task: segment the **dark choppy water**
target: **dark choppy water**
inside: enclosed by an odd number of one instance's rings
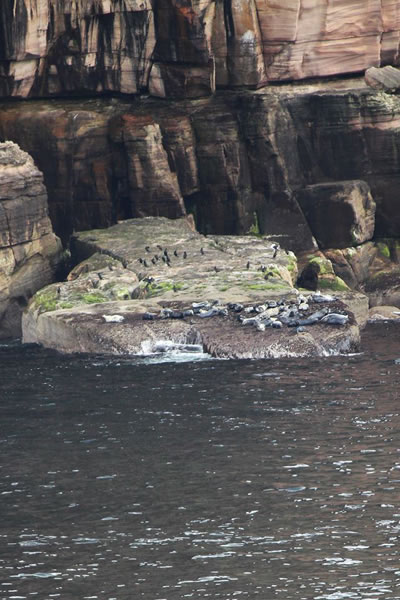
[[[0,348],[1,419],[0,424],[0,599],[143,599],[154,600],[259,598],[268,599],[400,599],[400,399],[399,395],[400,355],[399,328],[382,324],[366,332],[363,355],[315,360],[209,361],[178,364],[146,364],[134,360],[60,356],[34,347],[4,346]]]

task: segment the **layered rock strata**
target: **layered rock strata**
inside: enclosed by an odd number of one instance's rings
[[[303,296],[292,286],[296,276],[296,260],[293,253],[285,251],[266,238],[231,236],[203,236],[195,231],[187,219],[168,221],[162,217],[126,221],[106,230],[95,230],[78,234],[73,238],[72,253],[77,260],[83,260],[71,273],[67,282],[50,285],[35,295],[23,317],[23,338],[25,342],[34,342],[66,352],[96,352],[120,354],[143,354],[157,352],[162,347],[181,344],[195,346],[216,357],[243,358],[322,355],[356,349],[360,337],[357,323],[364,324],[367,317],[367,298],[359,294],[344,294],[345,304],[337,298],[319,295]]]
[[[31,157],[12,142],[0,143],[0,337],[21,335],[21,313],[34,293],[45,285],[54,280],[54,274],[61,257],[61,245],[59,239],[54,235],[48,214],[46,189],[43,184],[43,176],[35,166]]]
[[[213,98],[184,102],[163,103],[146,99],[133,105],[117,100],[6,103],[0,115],[0,139],[12,139],[32,155],[44,175],[49,197],[50,214],[57,234],[67,239],[72,231],[108,226],[120,219],[150,215],[178,218],[187,212],[194,213],[197,226],[203,233],[242,234],[252,228],[266,234],[283,236],[285,246],[297,252],[316,250],[309,214],[298,204],[304,190],[323,192],[317,186],[347,181],[347,189],[368,185],[376,208],[374,237],[395,237],[400,235],[400,212],[398,208],[399,163],[397,152],[400,116],[399,97],[367,89],[362,79],[303,86],[275,87],[256,92],[222,93]],[[345,209],[340,208],[334,215],[336,230],[344,231],[341,244],[358,244],[370,237],[373,227],[372,213],[367,217],[366,233],[354,235],[354,221],[344,218]]]
[[[148,93],[167,98],[191,98],[211,95],[218,87],[259,87],[270,81],[284,81],[361,72],[370,67],[397,63],[399,54],[400,6],[398,0],[277,0],[227,0],[223,2],[212,0],[80,0],[61,2],[57,0],[3,0],[0,9],[0,95],[17,97],[66,95],[88,93],[118,92],[131,94]]]

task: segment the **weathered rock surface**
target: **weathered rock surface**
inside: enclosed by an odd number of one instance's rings
[[[400,8],[397,0],[284,0],[234,0],[223,2],[212,0],[112,0],[80,0],[61,2],[57,0],[4,0],[0,7],[0,95],[21,97],[113,92],[135,94],[143,92],[169,98],[193,98],[212,94],[217,87],[260,87],[268,81],[294,80],[361,72],[370,67],[397,63],[400,29]]]
[[[299,192],[315,185],[361,180],[369,185],[376,208],[376,237],[395,237],[400,235],[400,217],[397,188],[400,184],[398,146],[400,115],[400,98],[366,88],[362,78],[321,84],[271,87],[257,92],[225,92],[208,99],[167,103],[146,99],[135,104],[117,100],[37,101],[4,104],[0,116],[0,139],[12,139],[31,154],[44,175],[49,197],[49,210],[56,233],[66,240],[72,231],[108,226],[120,219],[154,215],[176,218],[188,212],[193,213],[198,229],[205,233],[243,234],[252,228],[268,235],[280,235],[281,244],[297,252],[315,251],[317,246],[307,219],[298,202]],[[365,213],[360,233],[349,244],[367,239],[372,228],[371,211]],[[332,228],[337,229],[343,221],[335,217]]]
[[[12,142],[0,143],[0,337],[15,336],[21,334],[21,313],[31,296],[39,289],[54,279],[54,274],[61,257],[61,245],[59,239],[54,235],[47,210],[47,197],[42,175],[34,164],[32,158]]]
[[[344,294],[342,300],[322,296],[304,297],[292,286],[297,274],[295,256],[274,245],[268,239],[251,236],[204,236],[196,232],[188,219],[170,221],[163,218],[146,218],[125,221],[108,229],[83,232],[74,236],[71,248],[74,260],[83,260],[71,273],[66,282],[54,284],[39,291],[31,301],[23,317],[23,341],[35,342],[66,352],[151,353],[158,343],[195,344],[214,356],[231,358],[318,355],[348,351],[357,347],[359,339],[359,324],[365,324],[368,309],[366,297],[359,294]],[[336,313],[343,325],[327,323],[325,319]]]
[[[396,321],[396,320],[400,319],[400,311],[398,307],[394,306],[375,306],[370,309],[369,314],[369,322],[387,320],[392,320]]]
[[[321,249],[332,248],[344,248],[361,244],[373,238],[375,223],[375,203],[372,198],[369,187],[364,181],[346,181],[311,185],[298,192],[297,197],[301,208],[315,238]]]
[[[389,65],[381,68],[372,67],[366,70],[365,75],[365,81],[370,87],[390,93],[396,92],[400,87],[400,70]]]

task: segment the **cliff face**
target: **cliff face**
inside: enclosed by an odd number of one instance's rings
[[[148,216],[180,217],[189,212],[193,213],[199,230],[205,233],[241,234],[258,227],[262,233],[281,236],[282,244],[296,252],[314,250],[316,236],[322,248],[331,246],[330,236],[319,227],[325,208],[312,200],[328,193],[338,233],[335,247],[363,243],[372,237],[376,202],[376,237],[400,237],[400,213],[398,209],[400,98],[365,88],[360,79],[323,85],[268,88],[261,91],[224,92],[207,99],[163,103],[149,99],[132,105],[123,101],[34,101],[4,104],[0,117],[0,139],[13,139],[32,155],[44,175],[49,197],[50,214],[57,233],[66,239],[72,231],[108,226],[120,219]],[[337,202],[338,198],[349,198],[346,206]],[[314,204],[321,213],[311,212]],[[329,218],[325,227],[334,226]]]
[[[210,95],[216,88],[233,87],[262,87],[264,83],[361,72],[372,65],[397,64],[399,57],[400,25],[400,3],[395,0],[257,0],[106,0],[2,0],[0,7],[0,95],[20,97],[115,92],[134,94],[142,92],[169,98],[197,97]]]
[[[61,243],[53,233],[47,210],[47,197],[42,176],[27,153],[20,150],[16,144],[8,142],[0,144],[0,338],[20,334],[21,329],[21,313],[27,304],[30,297],[39,289],[53,280],[54,273],[61,256]]]

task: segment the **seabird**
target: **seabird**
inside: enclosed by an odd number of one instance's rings
[[[250,261],[248,261],[246,267],[246,269],[249,269],[250,267]]]
[[[145,249],[147,252],[150,252],[150,247],[148,246],[146,246]]]
[[[200,249],[200,252],[203,256],[204,254],[204,250],[202,246]]]
[[[155,258],[152,258],[151,261],[154,266],[156,263],[156,262]]]
[[[187,257],[187,253],[185,250],[183,253],[183,258],[186,259]]]
[[[271,245],[271,249],[273,249],[273,254],[272,258],[275,259],[279,250],[280,247],[278,243],[275,243]]]
[[[158,244],[157,243],[157,247],[161,252],[163,250],[162,246]]]
[[[145,268],[146,267],[147,269],[148,265],[147,262],[145,261],[147,260],[143,260],[143,264]]]
[[[176,249],[174,251],[174,256],[177,257],[178,257],[178,253]]]

